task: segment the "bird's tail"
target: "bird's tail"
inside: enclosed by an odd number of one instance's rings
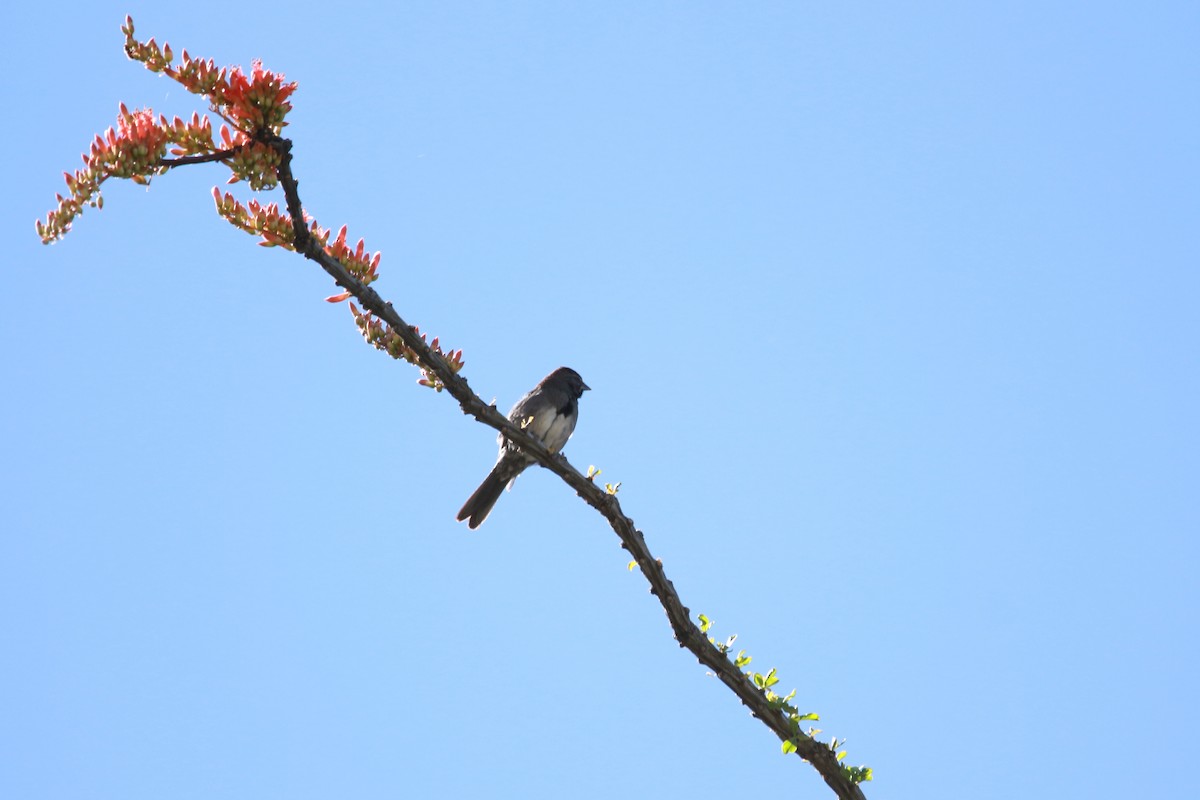
[[[511,472],[503,463],[498,463],[480,485],[468,499],[458,513],[456,519],[459,521],[468,520],[468,526],[471,530],[480,526],[486,519],[512,477]]]

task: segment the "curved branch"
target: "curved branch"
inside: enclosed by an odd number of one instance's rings
[[[833,749],[811,737],[794,733],[782,711],[771,706],[763,692],[712,643],[693,620],[664,571],[661,562],[652,555],[640,530],[622,511],[617,496],[609,494],[569,464],[564,456],[549,452],[541,442],[503,416],[493,404],[487,404],[471,390],[466,379],[457,374],[377,292],[357,280],[312,237],[305,222],[296,179],[291,170],[291,141],[268,133],[258,139],[278,150],[282,158],[277,173],[294,229],[296,250],[322,267],[339,286],[352,293],[365,309],[390,326],[417,355],[422,366],[434,374],[466,414],[497,430],[574,489],[582,499],[604,516],[642,571],[663,608],[677,641],[718,677],[781,741],[794,740],[797,755],[810,762],[841,800],[866,800],[860,786],[845,776]]]

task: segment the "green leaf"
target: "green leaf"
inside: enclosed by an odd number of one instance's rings
[[[820,717],[817,713],[810,712],[805,714],[798,717],[799,720],[804,721],[819,721]]]
[[[782,753],[785,755],[795,753],[797,749],[795,742],[790,739],[784,741],[781,746]]]
[[[699,614],[698,619],[700,623],[700,629],[702,633],[706,633],[709,629],[713,623],[703,614]]]
[[[627,567],[628,571],[633,571],[633,569],[637,566],[637,562],[636,560],[632,560],[628,563]]]
[[[841,770],[843,775],[852,782],[856,784],[866,781],[873,781],[873,772],[871,768],[864,766],[857,767],[845,765],[841,765]]]

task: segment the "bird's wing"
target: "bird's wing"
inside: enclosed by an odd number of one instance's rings
[[[542,385],[521,399],[509,413],[509,419],[516,424],[524,427],[527,432],[541,440],[552,450],[560,449],[573,430],[576,416],[572,395],[558,387]]]

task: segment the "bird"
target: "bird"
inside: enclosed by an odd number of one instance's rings
[[[572,435],[578,418],[578,402],[584,391],[591,390],[575,370],[567,367],[560,367],[549,374],[514,405],[508,415],[508,419],[542,442],[551,453],[558,453]],[[477,529],[486,519],[505,488],[510,488],[518,475],[534,462],[533,458],[522,451],[501,433],[497,438],[500,448],[495,466],[458,512],[456,521],[467,521],[470,529]]]

